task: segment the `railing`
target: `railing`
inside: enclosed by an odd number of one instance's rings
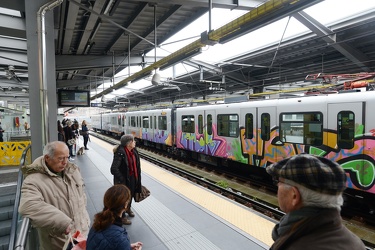
[[[13,131],[9,131],[3,132],[3,136],[4,142],[9,141],[11,141],[11,138],[14,137],[30,137],[31,135],[31,131],[29,130],[15,130]]]
[[[21,157],[19,168],[17,183],[16,195],[14,204],[13,215],[11,224],[11,228],[9,246],[8,250],[19,249],[24,249],[28,233],[27,233],[29,226],[29,219],[27,218],[23,219],[19,217],[18,209],[20,200],[21,190],[23,180],[23,176],[21,168],[23,166],[31,163],[31,145],[28,145],[24,150]],[[22,223],[20,227],[19,228],[19,223]],[[17,242],[15,246],[15,244],[17,238]]]

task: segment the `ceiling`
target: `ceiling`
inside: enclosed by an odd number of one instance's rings
[[[304,0],[294,1],[269,1],[265,4],[259,0],[238,1],[226,0],[212,0],[212,7],[247,10],[246,20],[237,20],[210,32],[201,35],[197,40],[166,57],[146,56],[155,46],[164,42],[210,9],[207,0],[184,1],[180,0],[133,1],[113,0],[66,0],[54,10],[56,73],[56,89],[67,89],[94,90],[93,100],[127,86],[130,82],[135,83],[141,79],[151,79],[156,69],[167,68],[181,62],[197,70],[183,75],[176,75],[144,89],[106,100],[102,103],[106,108],[128,107],[168,103],[194,99],[205,101],[210,99],[234,96],[247,96],[251,92],[253,97],[263,97],[265,91],[275,90],[281,92],[300,89],[306,90],[322,86],[321,82],[313,77],[307,81],[303,81],[307,75],[323,72],[329,74],[349,74],[363,72],[373,72],[375,64],[375,10],[340,21],[326,28],[301,10],[321,1]],[[5,100],[9,103],[13,102],[25,107],[29,106],[28,85],[27,44],[25,26],[25,6],[23,0],[1,0],[0,7],[21,11],[21,17],[0,15],[0,100]],[[311,31],[276,44],[266,45],[255,51],[249,51],[216,64],[195,60],[191,57],[201,52],[203,47],[225,43],[287,16],[292,16],[308,27]],[[142,70],[113,83],[110,88],[103,89],[97,88],[103,81],[110,82],[115,74],[130,66],[143,66]],[[276,6],[281,2],[285,5]]]

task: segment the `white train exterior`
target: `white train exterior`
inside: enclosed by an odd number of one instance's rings
[[[375,194],[375,118],[374,114],[375,100],[375,92],[363,92],[335,94],[320,96],[299,97],[287,99],[278,99],[226,104],[126,112],[125,117],[125,128],[124,132],[133,134],[141,143],[150,144],[217,165],[226,165],[230,162],[239,163],[246,168],[264,168],[268,165],[290,156],[301,153],[308,153],[325,157],[338,162],[346,171],[348,178],[347,184],[350,189],[363,191],[370,194]]]
[[[100,132],[106,134],[114,136],[118,136],[118,137],[124,134],[125,128],[125,114],[123,113],[104,113],[106,114],[101,114],[93,115],[91,118],[91,125],[92,129],[96,132]]]

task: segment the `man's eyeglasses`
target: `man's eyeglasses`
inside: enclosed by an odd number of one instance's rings
[[[54,159],[57,159],[57,161],[62,162],[65,160],[68,161],[69,157],[57,157]]]

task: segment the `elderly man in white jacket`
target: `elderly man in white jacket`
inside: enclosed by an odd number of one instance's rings
[[[39,157],[30,165],[21,168],[25,176],[21,191],[21,199],[19,208],[19,212],[25,217],[30,218],[32,224],[38,231],[40,245],[40,249],[62,249],[66,238],[66,234],[70,232],[74,233],[77,229],[86,236],[88,232],[90,224],[90,219],[86,207],[87,202],[83,179],[78,166],[68,161],[69,155],[69,150],[64,142],[54,141],[46,145],[43,152],[43,156]]]

